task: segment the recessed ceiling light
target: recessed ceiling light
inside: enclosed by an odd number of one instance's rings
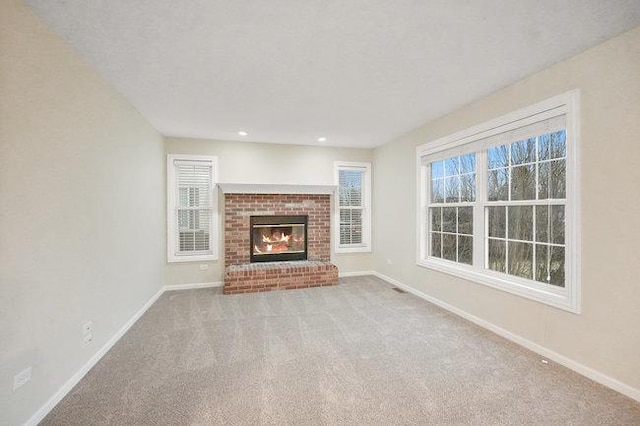
[[[325,137],[320,137],[316,140],[319,142],[326,142],[327,140],[327,138]]]
[[[238,131],[238,134],[241,136],[247,136],[248,134],[248,132],[241,130],[242,131]]]

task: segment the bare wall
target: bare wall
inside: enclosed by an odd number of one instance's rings
[[[640,308],[640,287],[637,273],[640,205],[637,189],[640,182],[640,138],[640,28],[631,31],[421,127],[375,150],[374,224],[375,270],[440,300],[635,388],[640,390]],[[577,315],[462,279],[416,266],[416,190],[415,149],[417,145],[442,137],[572,89],[581,89],[581,161],[582,313]]]
[[[372,161],[374,150],[278,144],[175,138],[165,138],[166,154],[187,154],[210,155],[218,157],[219,171],[218,178],[220,182],[228,183],[334,185],[333,165],[334,161]],[[210,262],[193,262],[167,263],[166,274],[168,285],[175,285],[222,281],[222,260]],[[348,272],[368,271],[372,270],[372,253],[336,254],[332,252],[332,258],[342,274]],[[209,264],[209,270],[201,271],[198,266],[203,263]],[[220,244],[222,244],[222,233],[220,233]]]
[[[7,0],[0,2],[0,207],[0,424],[22,424],[69,380],[164,284],[164,152],[162,138],[134,108],[87,65],[72,49],[53,33],[21,1]],[[13,375],[31,366],[32,380],[13,393]],[[93,344],[83,348],[81,327],[88,320],[93,321]]]

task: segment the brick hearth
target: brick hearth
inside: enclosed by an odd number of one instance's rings
[[[330,262],[330,248],[331,200],[329,194],[262,194],[224,193],[224,251],[225,257],[224,294],[231,294],[332,285],[338,284],[338,268]],[[308,261],[250,263],[250,219],[251,215],[308,215],[307,241]]]

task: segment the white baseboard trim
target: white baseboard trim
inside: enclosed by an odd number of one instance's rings
[[[128,320],[92,357],[70,378],[69,378],[57,392],[47,400],[43,406],[26,421],[25,426],[36,426],[68,393],[89,371],[115,344],[164,292],[164,288],[162,288],[146,302],[144,306],[135,313],[133,317]]]
[[[163,287],[163,291],[171,291],[179,290],[198,289],[205,288],[222,287],[224,282],[204,282],[202,283],[179,284],[177,285],[166,285]]]
[[[635,400],[640,402],[640,390],[632,387],[616,379],[610,377],[598,371],[584,365],[513,333],[449,304],[406,285],[395,279],[374,271],[373,275],[379,278],[405,290],[473,323],[543,356],[584,376]]]
[[[371,275],[375,275],[375,271],[357,271],[353,272],[339,272],[339,278],[346,277],[366,276]]]

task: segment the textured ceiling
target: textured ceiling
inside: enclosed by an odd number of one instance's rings
[[[234,1],[208,0],[27,0],[28,4],[94,66],[110,82],[164,135],[232,140],[361,147],[378,146],[422,124],[640,24],[640,0],[522,0],[518,1],[292,0],[260,0]],[[242,128],[250,133],[245,138],[237,134]],[[323,144],[316,142],[321,135],[329,138]]]

